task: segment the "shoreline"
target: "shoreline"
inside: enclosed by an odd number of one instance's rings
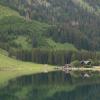
[[[28,67],[24,69],[25,68],[20,68],[9,70],[4,70],[6,71],[2,70],[4,71],[0,71],[0,87],[8,83],[8,81],[14,78],[15,78],[25,75],[36,74],[41,73],[45,73],[45,71],[43,67],[44,65],[40,67],[35,68],[37,67],[29,68]],[[55,70],[53,66],[49,66],[48,68],[48,72],[50,72],[55,71]]]
[[[0,86],[5,85],[3,84],[7,84],[8,81],[14,78],[19,77],[23,75],[37,74],[38,73],[45,72],[49,71],[48,72],[59,70],[57,71],[62,70],[62,67],[58,67],[50,65],[44,65],[46,64],[42,65],[44,64],[38,64],[30,62],[25,62],[14,59],[11,58],[5,55],[0,54]],[[73,68],[75,70],[79,70],[79,69],[83,71],[88,69],[88,70],[92,69],[92,71],[100,71],[100,67],[98,66],[97,68],[97,66],[93,68]],[[73,69],[71,68],[69,68],[69,70]]]
[[[53,66],[49,66],[48,64],[48,69],[47,67],[48,72],[45,72],[45,70],[43,66],[45,65],[41,65],[41,67],[36,67],[30,68],[26,67],[28,68],[18,68],[10,70],[6,70],[0,71],[0,86],[1,86],[8,83],[8,81],[14,78],[19,77],[25,75],[35,74],[42,73],[46,73],[54,71],[60,71],[63,69],[59,67],[58,69],[54,69],[56,68]],[[73,71],[96,71],[100,72],[100,68],[67,68],[68,70]]]
[[[11,58],[6,55],[0,54],[0,86],[5,85],[3,84],[7,84],[8,80],[18,77],[23,76],[21,75],[26,75],[38,73],[44,72],[45,68],[45,65],[41,64],[38,64],[30,62],[26,62],[14,59]],[[50,65],[47,65],[48,71],[54,71],[54,66]]]

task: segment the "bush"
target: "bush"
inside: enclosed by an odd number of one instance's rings
[[[98,60],[94,60],[92,64],[94,66],[99,66],[100,65],[100,61]]]
[[[76,60],[71,63],[72,65],[72,66],[76,67],[80,67],[80,62],[77,60]]]

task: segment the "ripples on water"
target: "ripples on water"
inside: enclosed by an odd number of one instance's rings
[[[76,82],[76,79],[71,77],[70,73],[58,72],[53,72],[51,73],[43,73],[34,75],[24,76],[11,80],[10,80],[8,85],[7,86],[0,89],[0,100],[100,100],[100,84],[92,84],[90,80],[88,85],[88,81],[86,80],[78,79]]]

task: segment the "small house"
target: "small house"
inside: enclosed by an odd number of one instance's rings
[[[91,65],[91,61],[84,61],[84,60],[79,63],[82,65]]]

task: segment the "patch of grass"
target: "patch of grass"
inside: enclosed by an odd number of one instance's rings
[[[8,52],[0,48],[0,54],[8,56]]]
[[[27,49],[32,49],[32,44],[28,43],[27,37],[22,36],[18,36],[18,38],[13,41],[14,43],[21,46],[21,48],[26,50]]]
[[[17,76],[25,75],[29,74],[36,73],[44,72],[45,68],[44,70],[44,65],[40,64],[37,64],[28,62],[24,62],[12,59],[2,54],[1,53],[0,51],[0,85],[4,84],[2,83],[7,83],[8,80],[12,78],[19,77]],[[48,71],[53,71],[54,70],[53,67],[48,65]]]
[[[19,13],[13,10],[8,7],[3,7],[5,6],[0,5],[0,18],[4,17],[5,16],[19,16]]]

